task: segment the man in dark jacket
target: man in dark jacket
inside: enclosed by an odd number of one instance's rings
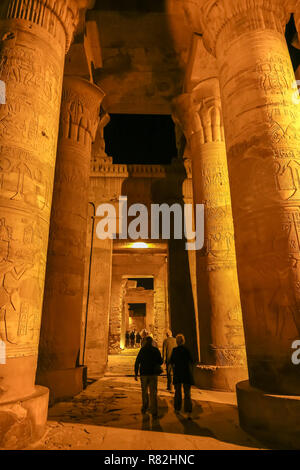
[[[167,389],[168,391],[172,391],[172,377],[173,369],[171,364],[170,363],[170,359],[174,348],[177,345],[176,340],[173,336],[171,331],[167,330],[166,334],[166,338],[163,343],[163,347],[162,352],[163,360],[166,366],[167,374]]]
[[[131,331],[130,336],[130,344],[131,348],[134,348],[135,346],[135,342],[136,336],[135,329]]]
[[[174,348],[171,356],[170,361],[173,367],[174,373],[173,381],[175,388],[174,408],[176,413],[180,412],[182,405],[182,384],[184,391],[184,411],[188,414],[188,418],[191,419],[192,406],[191,395],[191,387],[194,383],[191,367],[192,367],[193,361],[190,353],[188,349],[184,346],[185,342],[185,338],[182,334],[176,335],[176,341],[178,346]]]
[[[144,344],[140,350],[135,362],[135,380],[138,380],[138,374],[140,370],[142,397],[142,412],[144,415],[149,407],[149,397],[148,390],[150,389],[150,412],[155,419],[158,415],[157,396],[157,385],[160,366],[163,362],[160,352],[152,343],[153,342],[152,337],[149,336],[145,338]]]
[[[141,337],[140,332],[137,332],[136,337],[136,346],[139,347],[140,347],[141,343]]]

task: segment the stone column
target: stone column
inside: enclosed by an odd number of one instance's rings
[[[123,346],[125,335],[122,326],[123,321],[126,315],[124,315],[125,309],[124,302],[124,298],[126,294],[126,289],[127,279],[122,279],[122,274],[114,272],[114,264],[112,268],[111,298],[110,306],[109,319],[109,354],[116,354],[120,352],[120,346]]]
[[[166,268],[167,258],[164,259],[164,264],[159,267],[158,274],[154,278],[154,294],[153,317],[154,328],[153,335],[154,338],[157,343],[158,348],[162,349],[164,339],[165,339],[166,318],[168,314],[166,302],[167,301],[166,294],[166,285],[168,281]]]
[[[89,377],[101,377],[104,373],[106,368],[108,356],[109,318],[110,306],[111,284],[112,262],[112,254],[113,242],[111,239],[103,240],[99,240],[94,232],[94,244],[92,256],[92,260],[90,284],[90,294],[88,310],[87,335],[85,359],[85,363],[88,367]],[[96,217],[95,230],[97,225],[98,220]]]
[[[197,282],[196,259],[196,250],[189,250],[188,252],[190,279],[193,296],[194,311],[195,317],[194,319],[195,323],[196,334],[197,344],[197,350],[195,356],[195,361],[196,363],[200,362],[200,336],[199,319],[198,310],[197,287]],[[190,154],[184,157],[184,165],[186,172],[186,178],[183,183],[182,188],[183,198],[184,204],[194,204],[193,194],[192,173],[192,163]],[[183,137],[183,143],[184,149],[188,150],[188,145],[186,145],[186,139],[182,132],[181,128],[177,123],[177,127],[180,131]],[[193,222],[192,227],[195,232],[195,222],[194,211],[193,214]],[[176,125],[176,119],[175,122]]]
[[[59,138],[51,220],[45,288],[37,380],[40,384],[49,386],[52,400],[56,400],[74,395],[82,390],[82,369],[79,365],[81,326],[84,278],[84,265],[86,242],[89,181],[92,143],[95,137],[99,121],[100,105],[105,94],[95,85],[79,77],[65,76],[63,89]]]
[[[203,49],[203,62],[207,65],[203,70],[203,79],[191,93],[185,93],[174,100],[174,115],[181,124],[187,140],[188,151],[192,158],[194,204],[205,204],[205,241],[204,248],[196,252],[197,292],[200,337],[200,351],[201,363],[195,368],[195,382],[201,388],[234,391],[237,382],[248,378],[246,362],[245,345],[237,274],[234,235],[223,123],[218,79],[216,77],[216,68],[211,65],[213,58]]]
[[[300,426],[299,422],[300,398],[293,399],[286,395],[300,395],[300,381],[299,366],[292,364],[292,342],[300,336],[300,246],[299,242],[300,226],[300,183],[299,106],[293,103],[292,96],[295,90],[291,87],[295,78],[284,34],[289,15],[282,0],[259,0],[235,2],[224,0],[204,0],[198,2],[205,45],[217,58],[221,91],[235,231],[238,270],[246,343],[250,383],[244,382],[238,385],[238,394],[240,418],[242,426],[255,434],[289,445],[299,445]]]
[[[48,390],[34,385],[36,368],[45,272],[51,204],[56,154],[61,94],[65,54],[69,47],[78,19],[78,2],[74,0],[41,1],[3,0],[0,7],[0,78],[6,85],[6,105],[0,105],[0,203],[1,207],[0,234],[0,271],[1,275],[0,290],[0,339],[6,350],[6,364],[0,365],[0,447],[19,448],[40,437],[43,432],[47,416]]]
[[[105,240],[101,240],[97,237],[96,230],[100,218],[95,217],[91,265],[91,269],[89,269],[89,260],[91,251],[92,227],[91,221],[89,219],[88,238],[87,242],[88,248],[87,262],[85,269],[85,292],[89,292],[88,309],[86,309],[86,301],[83,311],[84,320],[87,312],[85,363],[88,368],[89,373],[89,377],[101,377],[104,373],[106,368],[108,357],[109,321],[111,291],[112,271],[112,262],[113,240],[109,239]],[[109,115],[102,110],[102,114],[95,141],[92,151],[92,171],[90,180],[94,183],[97,176],[97,167],[102,164],[112,159],[106,155],[105,149],[104,130],[110,119]],[[94,201],[95,211],[100,204],[109,202],[109,197],[107,193],[107,188],[102,188],[106,199],[101,200],[101,191],[97,185],[96,189],[91,183],[90,194],[90,201]],[[90,279],[87,278],[90,271]]]

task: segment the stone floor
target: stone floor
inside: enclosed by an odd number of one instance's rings
[[[239,449],[263,449],[264,447],[239,428],[235,394],[231,393],[204,391],[193,388],[192,395],[194,405],[192,421],[188,421],[184,415],[175,416],[172,404],[172,394],[166,391],[166,377],[159,377],[159,419],[153,421],[150,415],[142,416],[140,412],[141,404],[140,384],[135,381],[132,375],[135,356],[127,354],[110,356],[108,368],[105,377],[90,384],[87,389],[71,401],[58,403],[50,409],[47,433],[43,439],[35,448],[42,450],[66,449],[83,450],[189,450],[206,449],[210,450]]]

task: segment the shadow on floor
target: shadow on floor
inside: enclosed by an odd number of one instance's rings
[[[175,415],[173,408],[173,396],[165,391],[165,379],[160,377],[159,382],[158,402],[159,406],[159,419],[153,419],[151,415],[142,415],[140,411],[141,405],[141,398],[140,385],[131,378],[125,377],[106,377],[89,385],[87,389],[71,401],[58,403],[49,410],[49,420],[61,423],[75,423],[98,426],[158,432],[191,436],[205,437],[247,448],[266,448],[246,433],[239,427],[237,407],[233,405],[211,401],[201,401],[201,391],[194,389],[192,421],[188,420],[184,415]]]

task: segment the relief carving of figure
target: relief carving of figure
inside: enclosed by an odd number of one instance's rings
[[[33,264],[24,262],[16,264],[10,258],[10,246],[12,238],[12,229],[6,225],[5,219],[1,219],[0,224],[0,339],[12,344],[16,344],[20,310],[19,281],[27,271],[33,267]]]
[[[270,90],[279,92],[284,93],[289,87],[286,77],[285,72],[282,65],[275,64],[269,63],[263,63],[258,66],[258,70],[261,74],[260,79],[260,84],[261,88],[267,92]]]

